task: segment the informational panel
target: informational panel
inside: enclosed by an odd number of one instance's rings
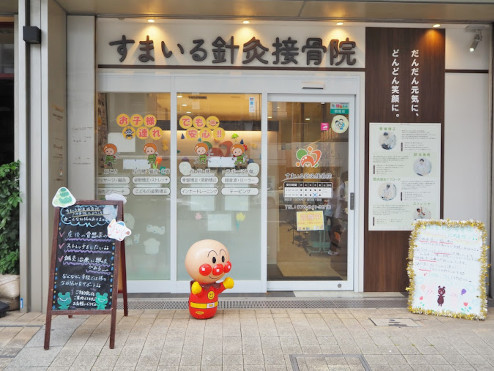
[[[441,163],[441,124],[426,124],[370,123],[369,140],[369,187],[368,230],[413,230],[413,220],[422,219],[440,219]]]
[[[52,314],[111,314],[110,348],[114,347],[116,320],[116,304],[118,289],[118,276],[121,247],[121,242],[108,237],[108,227],[112,220],[122,220],[123,210],[123,201],[90,201],[79,201],[71,206],[55,209],[52,253],[45,337],[45,349],[49,348],[51,320]]]
[[[415,313],[431,314],[472,319],[485,319],[487,314],[486,283],[488,265],[487,260],[486,231],[483,223],[475,221],[426,220],[418,220],[412,233],[410,240],[408,274],[410,279],[409,310]]]

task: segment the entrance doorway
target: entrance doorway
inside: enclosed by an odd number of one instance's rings
[[[276,95],[269,95],[268,100],[268,126],[276,129],[268,133],[268,242],[268,260],[267,271],[268,289],[353,289],[353,206],[350,202],[353,194],[353,183],[349,174],[353,173],[350,151],[353,134],[352,120],[353,99],[336,97]]]
[[[130,292],[188,292],[190,279],[184,267],[184,257],[191,244],[204,238],[216,239],[228,246],[233,266],[234,290],[241,293],[291,290],[354,290],[354,212],[351,201],[354,190],[355,96],[358,85],[354,81],[341,89],[344,95],[336,95],[339,81],[327,85],[332,87],[317,94],[303,94],[296,78],[278,86],[267,78],[245,79],[239,78],[225,79],[213,84],[210,78],[176,77],[161,81],[164,92],[99,92],[98,97],[97,160],[98,168],[97,193],[100,199],[113,192],[126,195],[125,220],[133,231],[127,244],[127,270]]]

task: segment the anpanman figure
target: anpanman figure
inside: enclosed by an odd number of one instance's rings
[[[223,276],[231,270],[231,266],[229,253],[226,247],[221,243],[215,240],[206,239],[194,243],[189,249],[185,258],[185,266],[187,271],[192,278],[191,283],[191,290],[189,298],[189,311],[192,316],[199,319],[205,319],[213,317],[216,313],[218,305],[218,297],[224,290],[233,288],[234,282],[232,278],[228,277],[221,283],[217,283]]]

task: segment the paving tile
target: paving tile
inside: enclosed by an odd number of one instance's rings
[[[252,354],[244,354],[243,357],[243,362],[244,366],[249,365],[249,366],[256,365],[264,365],[265,361],[264,360],[264,355],[261,353],[254,353]]]

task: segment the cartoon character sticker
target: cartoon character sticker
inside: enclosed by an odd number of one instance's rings
[[[235,166],[243,164],[245,162],[244,158],[244,154],[245,150],[246,150],[245,145],[239,144],[234,144],[231,148],[231,152],[233,156],[234,158],[235,156]]]
[[[157,167],[157,161],[158,155],[157,146],[153,143],[146,143],[144,146],[144,151],[147,155],[148,156],[147,160],[151,168],[156,169]]]
[[[126,227],[125,223],[122,221],[118,221],[118,222],[114,219],[113,218],[107,228],[107,234],[109,238],[119,240],[117,241],[122,241],[127,237],[131,235],[131,231],[130,229]]]
[[[135,130],[133,127],[129,126],[127,127],[126,127],[122,130],[122,134],[126,140],[132,140],[135,136]]]
[[[209,146],[205,143],[199,142],[201,143],[197,143],[194,149],[194,150],[199,157],[198,161],[203,164],[206,164],[209,151]]]
[[[107,168],[113,168],[116,160],[117,146],[111,143],[107,143],[103,148],[103,151],[105,155],[104,160],[104,167]]]

